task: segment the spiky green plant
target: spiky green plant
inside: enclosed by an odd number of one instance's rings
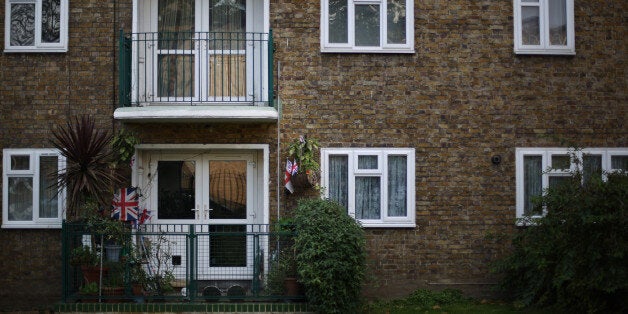
[[[59,183],[66,188],[67,198],[67,219],[76,220],[83,216],[82,210],[89,207],[83,205],[92,200],[103,206],[110,204],[113,187],[120,180],[119,175],[110,167],[114,159],[114,154],[110,148],[110,144],[112,137],[108,131],[96,129],[94,118],[86,115],[69,120],[65,127],[60,127],[53,132],[52,144],[66,159],[66,167],[59,172]]]

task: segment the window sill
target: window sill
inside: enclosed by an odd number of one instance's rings
[[[272,123],[277,121],[278,117],[278,113],[276,109],[272,107],[244,106],[147,106],[145,107],[125,107],[116,109],[114,113],[114,119],[130,122],[236,122],[241,122]]]
[[[338,47],[321,47],[321,53],[352,53],[359,54],[363,53],[380,54],[414,54],[416,50],[408,48],[356,48],[348,47],[344,48]]]
[[[3,229],[61,229],[63,224],[59,223],[22,223],[16,224],[18,223],[3,223],[1,227]]]
[[[4,53],[65,53],[69,50],[68,49],[64,47],[65,48],[6,48],[4,49]]]
[[[565,49],[516,49],[515,48],[514,53],[518,55],[574,55],[576,54],[575,49],[571,49],[567,48]]]
[[[361,226],[364,228],[416,228],[416,223],[392,223],[388,222],[384,223],[370,223],[372,222],[366,223],[360,222]]]

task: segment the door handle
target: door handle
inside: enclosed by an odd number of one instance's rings
[[[198,205],[197,204],[196,208],[193,208],[190,210],[195,212],[195,219],[198,220],[199,218],[199,212],[200,210]]]

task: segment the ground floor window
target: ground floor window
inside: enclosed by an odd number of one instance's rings
[[[401,148],[322,148],[322,180],[325,196],[340,203],[348,209],[348,214],[353,217],[366,227],[415,227],[415,194],[414,149]]]
[[[530,217],[534,218],[544,216],[545,212],[534,205],[534,199],[542,195],[547,188],[558,185],[569,177],[573,171],[578,170],[582,173],[584,181],[596,176],[604,179],[606,173],[617,171],[628,171],[628,148],[590,148],[576,151],[565,148],[517,148],[516,153],[516,186],[517,190],[516,209],[516,218]]]
[[[3,228],[60,228],[64,206],[63,199],[64,192],[58,188],[57,172],[64,166],[64,159],[56,149],[4,149],[3,154]]]

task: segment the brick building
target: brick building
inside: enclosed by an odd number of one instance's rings
[[[62,166],[62,160],[50,147],[51,132],[76,115],[91,114],[103,130],[131,129],[141,139],[130,181],[143,192],[142,205],[155,212],[154,222],[267,224],[289,213],[299,198],[317,196],[313,188],[286,194],[282,183],[288,144],[302,134],[320,141],[321,181],[325,195],[346,204],[349,213],[365,225],[369,255],[369,279],[364,291],[367,296],[399,297],[419,288],[460,288],[477,295],[487,295],[495,281],[488,264],[509,248],[506,239],[516,228],[515,219],[530,212],[527,200],[560,176],[560,171],[542,172],[564,158],[570,146],[584,147],[590,171],[628,169],[626,41],[628,3],[624,1],[412,1],[142,0],[40,0],[24,1],[6,0],[0,15],[5,31],[0,59],[3,196],[0,261],[4,272],[0,279],[0,306],[26,307],[60,299],[61,223],[64,205],[38,203],[41,168]],[[245,179],[244,211],[216,219],[206,210],[213,205],[209,177],[216,168],[236,168]],[[165,213],[167,193],[184,191],[194,196],[197,214],[187,208]]]

